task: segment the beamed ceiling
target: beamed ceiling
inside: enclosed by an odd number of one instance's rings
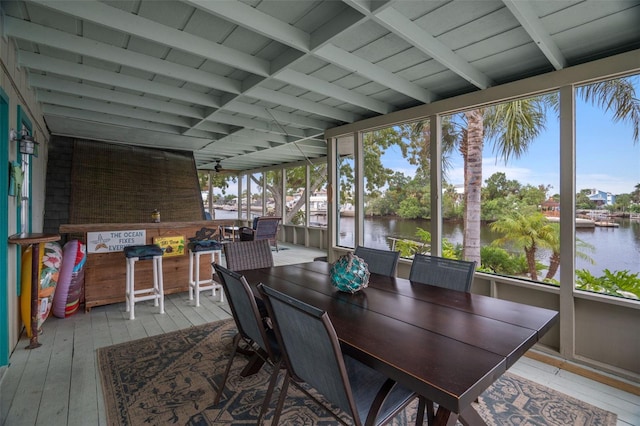
[[[615,0],[583,1],[532,1],[510,0],[456,1],[275,0],[171,1],[37,1],[2,1],[4,35],[15,43],[19,65],[28,71],[28,84],[35,90],[51,134],[169,149],[193,151],[199,169],[212,169],[219,159],[225,169],[247,170],[326,156],[325,129],[560,69],[640,47],[640,2]]]

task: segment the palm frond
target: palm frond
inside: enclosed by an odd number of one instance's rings
[[[640,137],[640,100],[637,95],[631,77],[603,81],[581,87],[579,90],[586,101],[612,112],[614,121],[619,122],[626,122],[632,125],[634,143],[637,143]]]
[[[506,163],[511,158],[520,158],[527,150],[530,144],[545,128],[545,121],[547,102],[540,96],[535,98],[521,99],[496,105],[486,110],[485,123],[485,131],[488,140],[494,140],[494,153]]]

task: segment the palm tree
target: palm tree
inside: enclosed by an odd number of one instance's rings
[[[524,250],[527,262],[530,278],[537,282],[537,270],[536,253],[539,247],[547,247],[555,234],[556,230],[542,213],[525,214],[516,210],[498,220],[490,225],[493,231],[503,233],[503,237],[496,239],[493,244],[500,245],[507,243],[511,243]]]
[[[465,204],[463,250],[464,259],[480,261],[480,190],[482,183],[482,154],[485,138],[494,142],[494,151],[505,163],[511,158],[518,158],[527,151],[530,144],[543,128],[546,110],[549,105],[557,106],[557,96],[544,96],[540,97],[513,101],[491,107],[464,112],[467,126],[460,134],[458,140],[464,161],[465,177]],[[637,143],[640,136],[640,101],[630,78],[623,78],[591,84],[578,90],[587,102],[597,104],[614,113],[614,121],[623,121],[632,124],[634,143]]]
[[[480,265],[480,220],[482,176],[482,156],[485,137],[497,139],[495,149],[505,161],[512,157],[519,158],[544,127],[544,115],[549,99],[545,97],[537,97],[524,100],[518,100],[485,108],[466,111],[461,115],[463,123],[459,123],[452,117],[443,117],[442,123],[443,159],[443,167],[445,173],[448,166],[447,155],[457,147],[464,160],[464,210],[463,259],[475,261]],[[410,164],[417,164],[424,168],[430,165],[429,152],[430,130],[428,122],[419,121],[408,131],[410,143],[404,154],[409,153]]]
[[[468,111],[464,113],[467,124],[466,131],[461,136],[460,148],[464,161],[465,209],[464,218],[463,257],[468,260],[474,260],[480,264],[480,218],[482,175],[482,155],[485,137],[489,140],[494,140],[494,150],[506,163],[511,157],[518,158],[525,153],[530,145],[544,128],[545,112],[549,101],[548,97],[538,97],[513,101],[486,108]]]
[[[552,250],[549,260],[549,267],[546,275],[544,279],[546,281],[551,281],[557,272],[560,264],[560,228],[559,223],[550,223],[553,229],[553,233],[545,241],[547,248]],[[576,239],[576,256],[587,261],[594,265],[595,261],[582,250],[587,250],[592,252],[594,250],[594,246],[579,239]]]

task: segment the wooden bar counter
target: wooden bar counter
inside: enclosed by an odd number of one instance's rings
[[[188,250],[186,246],[190,238],[195,237],[197,231],[206,228],[218,230],[220,226],[235,226],[235,220],[206,220],[189,222],[131,223],[75,224],[65,224],[60,226],[59,230],[60,234],[67,234],[69,239],[78,239],[87,244],[87,233],[94,232],[112,232],[130,230],[146,230],[146,244],[153,244],[156,237],[172,237],[183,236],[185,243],[185,254],[177,256],[163,256],[164,294],[188,291],[189,269],[189,263]],[[100,253],[88,253],[85,268],[85,282],[84,286],[85,308],[88,312],[92,307],[125,301],[126,261],[122,251]],[[136,264],[136,283],[152,283],[152,263],[143,261]],[[200,270],[201,275],[211,274],[211,268],[208,262],[202,262]]]

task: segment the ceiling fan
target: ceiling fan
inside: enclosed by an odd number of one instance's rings
[[[236,170],[226,169],[222,167],[221,162],[223,160],[219,159],[216,159],[215,161],[216,163],[214,167],[214,171],[217,173],[237,173],[238,171]]]

